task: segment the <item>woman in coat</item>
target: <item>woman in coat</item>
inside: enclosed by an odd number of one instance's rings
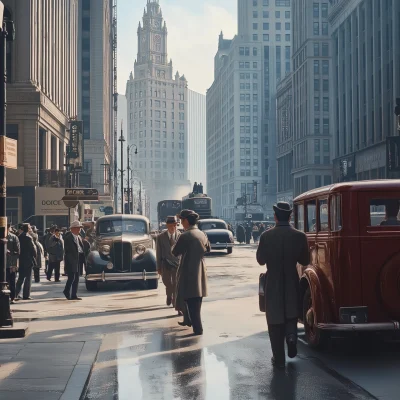
[[[181,256],[180,264],[177,273],[176,302],[181,305],[184,300],[186,304],[190,320],[193,327],[194,335],[203,335],[203,329],[201,319],[201,311],[202,299],[207,296],[207,273],[204,258],[204,254],[210,251],[210,244],[206,235],[198,229],[197,222],[199,218],[198,214],[191,210],[183,210],[179,216],[186,232],[181,234],[172,250],[172,254],[177,257]],[[183,325],[191,326],[189,321],[184,321]]]

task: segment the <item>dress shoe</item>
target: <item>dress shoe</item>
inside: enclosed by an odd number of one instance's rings
[[[60,283],[62,281],[59,280],[55,280],[56,283]]]
[[[70,300],[75,301],[82,300],[82,298],[78,297],[71,297]]]
[[[67,300],[70,300],[71,299],[69,293],[64,290],[63,293]]]
[[[272,365],[277,368],[280,369],[284,369],[285,367],[285,362],[277,362],[273,356],[271,359],[271,361]]]
[[[33,300],[33,298],[31,297],[24,297],[23,300]]]
[[[46,277],[47,281],[51,282],[51,278],[47,278]]]
[[[16,302],[13,298],[10,302],[10,304],[16,304]]]
[[[172,303],[172,299],[167,297],[167,301],[166,302],[167,306],[170,306]]]
[[[190,327],[192,326],[190,322],[184,321],[182,322],[178,322],[179,325],[185,327],[185,326]]]
[[[291,358],[295,358],[297,354],[297,341],[295,337],[289,337],[287,340],[288,353],[288,357]]]

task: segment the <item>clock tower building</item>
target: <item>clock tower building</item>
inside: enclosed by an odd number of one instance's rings
[[[138,42],[138,51],[133,70],[127,82],[126,93],[128,109],[128,144],[135,144],[138,148],[138,154],[134,156],[131,167],[142,182],[150,199],[150,218],[154,223],[157,219],[157,203],[162,200],[173,199],[179,200],[190,191],[190,184],[187,178],[187,99],[188,86],[185,76],[181,76],[177,71],[174,76],[172,62],[168,61],[167,44],[168,33],[166,23],[163,18],[159,0],[147,0],[147,4],[137,30]]]

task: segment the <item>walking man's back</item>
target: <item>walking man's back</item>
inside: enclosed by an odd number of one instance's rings
[[[306,235],[290,226],[290,221],[292,210],[289,204],[281,202],[274,207],[276,226],[262,234],[257,252],[257,260],[259,264],[267,266],[267,272],[265,292],[266,308],[266,315],[273,356],[272,363],[278,367],[284,367],[285,361],[284,341],[285,337],[288,347],[288,354],[291,359],[297,355],[297,322],[299,315],[299,279],[296,264],[309,265],[309,250]]]

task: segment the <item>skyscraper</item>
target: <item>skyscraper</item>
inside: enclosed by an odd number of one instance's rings
[[[144,184],[151,202],[150,207],[150,216],[152,220],[157,221],[156,211],[158,202],[165,199],[180,199],[189,192],[190,185],[187,179],[187,110],[188,84],[185,76],[178,73],[173,74],[172,61],[168,61],[167,48],[167,29],[158,0],[148,0],[143,16],[143,26],[140,22],[137,32],[138,38],[138,52],[134,67],[134,74],[131,73],[126,86],[126,94],[128,105],[128,139],[138,145],[138,153],[134,163],[134,168],[138,173]]]
[[[257,200],[254,195],[249,201],[256,203],[252,207],[262,207],[267,215],[272,214],[272,206],[276,201],[276,150],[275,146],[276,104],[276,85],[290,70],[291,46],[291,13],[289,0],[238,0],[238,35],[232,40],[227,40],[220,34],[218,51],[214,61],[214,81],[207,94],[207,161],[208,191],[213,200],[215,214],[230,220],[236,220],[236,214],[244,215],[236,209],[236,199],[247,193],[253,193],[255,184],[258,189]]]
[[[112,0],[79,0],[78,63],[78,118],[83,120],[84,138],[84,173],[91,175],[91,186],[99,190],[100,195],[111,195],[110,190],[111,186],[109,168],[113,163],[113,127],[112,44]]]

